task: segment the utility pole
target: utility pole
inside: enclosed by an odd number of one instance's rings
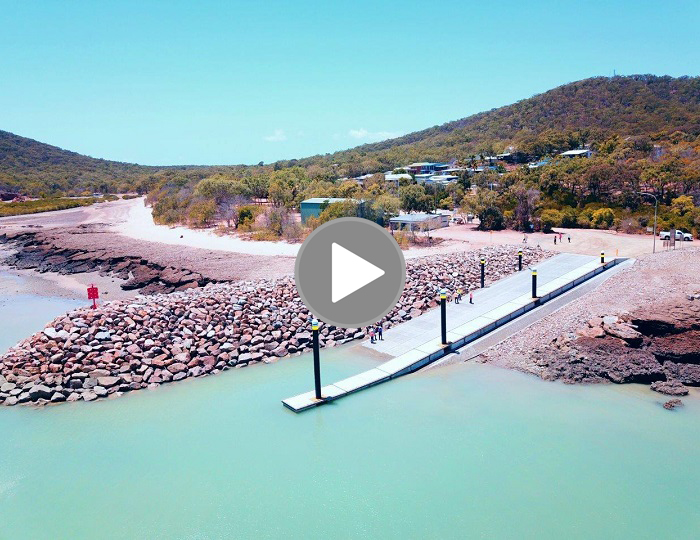
[[[653,253],[655,253],[656,234],[657,228],[657,224],[658,202],[658,197],[650,193],[642,192],[637,193],[643,196],[649,196],[654,198],[655,202],[654,222],[653,229]]]

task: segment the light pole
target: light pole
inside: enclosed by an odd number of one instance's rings
[[[315,397],[316,400],[322,400],[321,388],[320,367],[319,334],[319,321],[316,319],[312,319],[312,335],[314,367]]]
[[[654,195],[650,193],[642,192],[638,192],[638,194],[643,195],[649,196],[654,198],[655,202],[654,224],[653,229],[653,253],[655,253],[656,229],[657,231],[657,216],[658,202],[658,198]]]
[[[441,340],[443,345],[447,345],[446,315],[446,307],[447,291],[444,287],[440,291],[441,317]]]

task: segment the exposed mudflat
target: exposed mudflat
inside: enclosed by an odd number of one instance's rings
[[[127,289],[142,289],[143,293],[169,292],[216,282],[256,279],[272,279],[291,274],[294,268],[294,257],[276,256],[262,256],[211,250],[190,247],[180,248],[155,242],[144,242],[115,234],[107,225],[90,224],[60,229],[29,229],[0,234],[0,241],[17,249],[5,262],[11,266],[22,269],[35,269],[41,272],[58,272],[64,274],[75,274],[97,271],[107,274],[112,274],[126,281],[123,287]]]

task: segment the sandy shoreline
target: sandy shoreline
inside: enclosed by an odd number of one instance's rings
[[[87,301],[87,287],[92,284],[96,285],[100,292],[100,300],[105,301],[122,299],[134,297],[139,291],[125,291],[119,286],[125,281],[115,277],[102,276],[97,272],[67,275],[51,272],[40,273],[30,269],[26,270],[12,268],[4,265],[0,265],[0,295],[29,294],[40,296],[68,298]]]

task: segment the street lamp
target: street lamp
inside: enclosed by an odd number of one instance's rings
[[[319,332],[319,322],[315,317],[312,321],[312,339],[313,349],[314,371],[315,393],[315,400],[322,400],[321,386],[320,369]]]
[[[639,194],[644,196],[645,195],[649,196],[654,198],[655,202],[654,224],[653,229],[653,253],[655,253],[655,245],[657,225],[657,216],[658,202],[658,198],[654,195],[650,193],[642,192],[636,192]]]
[[[440,297],[441,313],[441,340],[443,345],[447,344],[446,316],[446,307],[447,291],[445,288],[441,288],[439,293]]]

